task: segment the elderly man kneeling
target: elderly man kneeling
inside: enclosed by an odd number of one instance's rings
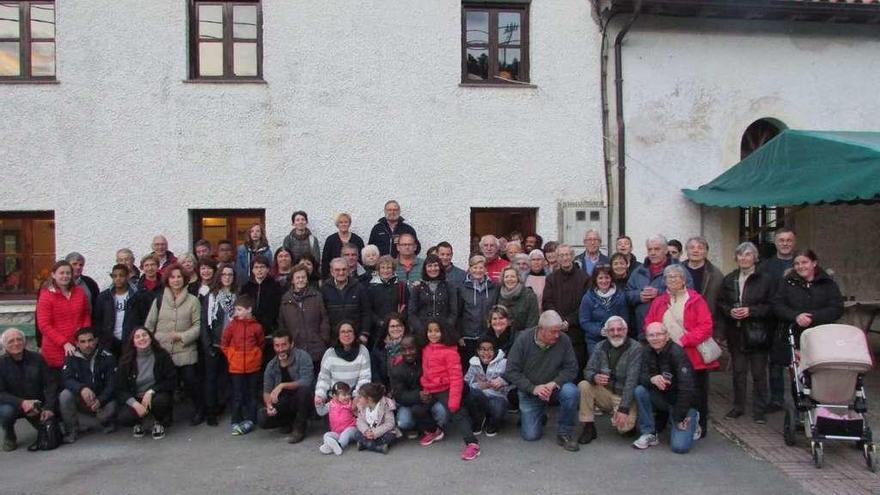
[[[597,437],[594,421],[594,406],[603,411],[613,413],[611,420],[613,426],[621,433],[630,432],[635,427],[637,410],[634,397],[634,391],[639,381],[643,348],[636,340],[627,337],[628,328],[625,320],[618,316],[612,316],[605,322],[602,332],[607,338],[598,344],[591,355],[585,369],[585,379],[579,383],[580,399],[579,418],[583,426],[578,442],[582,444],[587,444]]]

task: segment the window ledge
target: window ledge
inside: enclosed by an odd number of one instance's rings
[[[4,79],[0,78],[0,84],[21,85],[55,85],[59,84],[59,80],[49,79]]]
[[[189,84],[251,84],[264,85],[268,84],[265,80],[259,79],[186,79],[181,82]]]
[[[504,88],[527,89],[537,89],[539,86],[529,83],[459,83],[459,87],[476,88]]]

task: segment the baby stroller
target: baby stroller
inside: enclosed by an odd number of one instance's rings
[[[856,327],[842,324],[827,324],[805,330],[800,337],[800,355],[796,352],[794,327],[789,327],[789,341],[792,352],[792,361],[789,369],[792,380],[793,403],[786,408],[784,423],[784,441],[790,446],[795,444],[795,433],[802,423],[806,436],[811,442],[812,459],[817,469],[822,467],[824,453],[823,442],[827,440],[854,441],[861,448],[868,467],[874,473],[877,469],[876,448],[869,425],[863,414],[868,410],[863,382],[865,373],[873,367],[873,361],[864,331]]]

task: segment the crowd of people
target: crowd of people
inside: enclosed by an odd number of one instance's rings
[[[781,337],[791,324],[798,331],[839,319],[844,299],[811,250],[795,251],[795,233],[784,228],[775,233],[776,255],[762,261],[754,244],[745,241],[736,248],[736,269],[725,276],[707,258],[708,242],[697,235],[683,244],[655,235],[645,240],[646,258],[637,261],[630,237],[618,237],[612,255],[603,255],[599,232],[585,232],[585,251],[577,256],[570,245],[543,241],[539,235],[482,236],[464,269],[453,265],[453,246],[444,241],[423,251],[415,229],[400,217],[400,204],[390,200],[366,243],[351,230],[351,215],[337,215],[337,231],[322,243],[309,231],[307,212],[296,211],[282,247],[271,251],[262,225],[252,225],[244,243],[196,241],[193,253],[172,254],[163,235],[153,238],[152,251],[137,262],[130,248],[119,249],[109,285],[103,292],[83,271],[85,258],[76,252],[57,262],[37,299],[38,353],[26,349],[24,333],[11,327],[0,336],[6,354],[0,360],[0,421],[4,432],[3,451],[16,450],[15,421],[23,418],[37,428],[56,423],[65,443],[75,443],[82,430],[80,420],[92,415],[107,434],[124,425],[137,437],[163,438],[181,401],[191,402],[189,424],[215,426],[228,413],[231,435],[246,435],[258,427],[277,430],[291,443],[302,442],[311,422],[327,425],[318,451],[339,456],[351,442],[359,449],[384,453],[405,437],[427,446],[451,434],[463,441],[462,460],[480,456],[479,435],[495,436],[518,411],[518,430],[526,442],[541,438],[547,422],[547,407],[558,407],[556,441],[563,449],[574,452],[597,438],[596,417],[605,414],[619,434],[632,435],[638,450],[657,445],[659,433],[668,428],[671,450],[685,454],[707,433],[709,372],[718,368],[723,343],[732,356],[735,399],[726,417],[733,421],[746,412],[747,375],[752,374],[752,418],[759,423],[782,406],[785,388],[782,372],[789,354]]]

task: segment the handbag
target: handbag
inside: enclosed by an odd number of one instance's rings
[[[717,360],[721,357],[722,351],[720,347],[711,335],[708,339],[697,345],[697,349],[704,363],[708,364]]]
[[[38,450],[46,451],[55,449],[61,444],[62,436],[58,423],[53,417],[48,420],[40,423],[37,436],[37,442],[36,442]]]

